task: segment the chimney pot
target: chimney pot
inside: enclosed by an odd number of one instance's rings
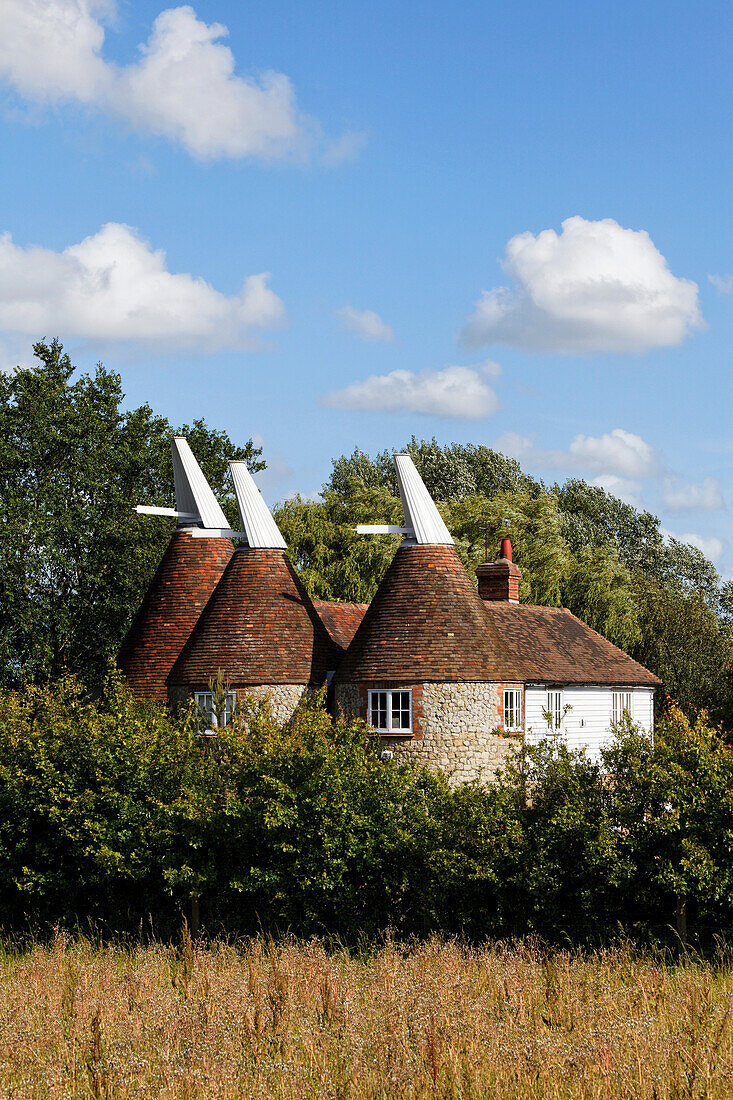
[[[500,557],[512,562],[512,547],[510,537],[505,537],[501,539],[500,553]]]

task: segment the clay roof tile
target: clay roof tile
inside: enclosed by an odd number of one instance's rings
[[[193,538],[190,529],[181,528],[173,534],[148,590],[120,649],[118,664],[133,692],[144,697],[166,699],[166,678],[235,551],[229,538]]]
[[[302,684],[319,686],[325,682],[327,672],[335,669],[340,655],[295,572],[285,551],[280,549],[239,546],[202,613],[189,639],[168,677],[169,686],[193,688],[205,684],[221,670],[232,685]]]
[[[453,546],[433,544],[405,545],[399,548],[354,636],[335,677],[336,682],[401,680],[405,682],[490,682],[523,679],[521,666],[499,635]]]
[[[657,686],[661,680],[566,609],[492,601],[485,604],[488,619],[523,665],[526,679],[530,681],[562,683]]]

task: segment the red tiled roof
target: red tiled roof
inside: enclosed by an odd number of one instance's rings
[[[552,683],[655,685],[662,683],[657,677],[567,610],[559,608],[490,601],[485,604],[486,613],[491,623],[522,664],[525,680]]]
[[[518,664],[486,613],[484,606],[452,545],[405,545],[398,549],[336,673],[336,682],[374,682],[393,680],[415,683],[426,682],[486,682],[522,680]]]
[[[144,697],[166,699],[166,678],[196,623],[199,616],[220,579],[234,551],[231,539],[221,538],[194,539],[189,530],[181,529],[173,534],[145,597],[122,644],[117,662],[133,691]]]
[[[221,670],[232,686],[243,685],[303,684],[320,685],[325,682],[327,672],[337,667],[339,653],[283,550],[240,546],[236,551],[168,677],[168,687],[202,687]]]
[[[344,650],[348,647],[368,608],[369,604],[362,604],[320,600],[314,600],[313,604],[317,612],[333,641]]]

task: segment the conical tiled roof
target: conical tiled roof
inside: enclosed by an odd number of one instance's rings
[[[433,544],[404,544],[398,550],[342,661],[335,678],[336,682],[490,682],[523,680],[522,668],[499,635],[453,546]]]
[[[144,697],[166,699],[166,678],[221,577],[234,551],[232,540],[225,538],[194,538],[190,529],[180,528],[173,534],[147,593],[122,645],[118,659],[119,666],[134,692]]]
[[[320,685],[325,682],[327,672],[337,668],[338,652],[284,551],[280,549],[239,546],[225,571],[168,678],[169,687],[193,688],[204,685],[221,670],[232,686],[290,684]]]

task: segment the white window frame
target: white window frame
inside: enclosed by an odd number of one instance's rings
[[[367,720],[375,731],[381,735],[411,736],[413,727],[412,700],[412,690],[404,688],[386,689],[382,687],[368,690],[368,711]],[[393,725],[395,713],[403,714],[407,713],[408,726],[398,725]],[[404,696],[407,696],[407,707],[404,706]],[[384,714],[384,724],[381,724],[381,714]],[[376,714],[378,725],[373,720]],[[400,696],[399,701],[394,698]]]
[[[503,707],[504,723],[503,727],[505,732],[517,732],[522,731],[523,727],[522,700],[522,692],[521,688],[503,689]]]
[[[627,690],[613,692],[611,717],[613,725],[623,721],[624,712],[628,713],[630,719],[633,721],[633,691]]]
[[[205,725],[208,721],[208,731],[212,731],[218,728],[218,720],[214,710],[214,694],[211,692],[195,692],[195,700],[198,710],[204,714],[203,721]],[[224,726],[229,725],[231,723],[236,705],[236,692],[229,692],[227,695],[227,704],[224,716]]]
[[[551,715],[550,729],[554,731],[562,730],[565,715],[563,704],[563,693],[562,689],[547,689],[546,694],[546,706],[545,710]]]

